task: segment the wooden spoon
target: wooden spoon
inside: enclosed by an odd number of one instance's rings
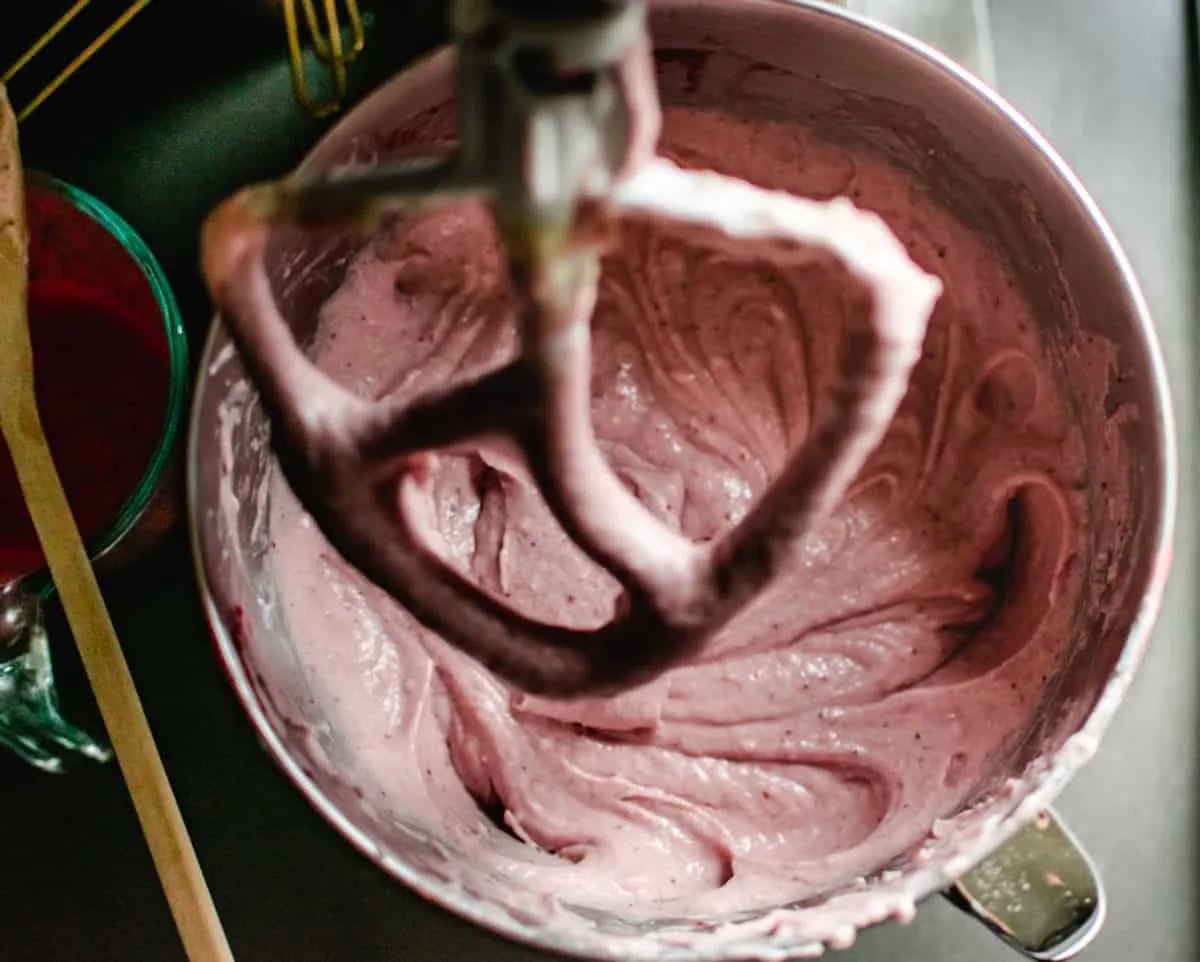
[[[4,87],[0,84],[0,431],[7,443],[28,508],[152,856],[190,962],[232,962],[233,958],[164,770],[123,654],[43,432],[36,402],[33,361],[27,313],[28,257],[23,180],[16,121]]]

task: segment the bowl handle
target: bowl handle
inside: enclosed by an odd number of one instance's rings
[[[106,762],[112,757],[109,749],[85,732],[65,720],[59,710],[47,635],[44,626],[39,595],[20,582],[0,586],[0,746],[37,768],[56,774],[65,771],[70,758],[77,755],[98,762]]]
[[[1026,957],[1044,962],[1063,962],[1074,957],[1090,944],[1100,930],[1106,914],[1106,898],[1098,871],[1076,838],[1054,813],[1047,809],[1016,834],[1011,840],[965,875],[944,893],[952,904],[972,916]]]

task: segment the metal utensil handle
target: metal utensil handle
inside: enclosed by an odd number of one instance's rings
[[[294,94],[301,107],[318,119],[328,116],[342,108],[347,92],[347,68],[365,48],[364,22],[357,0],[341,0],[345,10],[346,24],[342,22],[337,0],[323,0],[323,18],[318,14],[314,0],[281,0],[288,46],[289,64]],[[332,90],[327,99],[318,99],[312,92],[304,62],[305,49],[300,26],[301,15],[308,32],[310,47],[317,60],[326,67],[330,75]],[[349,34],[348,43],[342,34],[347,26]]]
[[[1101,929],[1108,907],[1101,879],[1092,861],[1075,836],[1052,811],[1046,810],[1015,835],[1003,847],[957,881],[945,894],[950,902],[973,917],[1026,957],[1044,962],[1064,962],[1075,957],[1092,942]]]
[[[133,0],[123,11],[27,102],[16,111],[17,121],[24,121],[36,110],[149,4],[150,0]],[[77,0],[74,4],[0,75],[0,84],[7,84],[36,57],[91,4],[92,0]]]

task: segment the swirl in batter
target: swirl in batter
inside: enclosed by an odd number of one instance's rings
[[[620,698],[554,702],[516,694],[427,631],[337,558],[280,482],[273,491],[274,565],[301,658],[370,782],[376,807],[402,813],[488,863],[499,877],[568,902],[636,914],[724,913],[778,905],[824,893],[900,858],[983,789],[1019,748],[1064,655],[1078,590],[1074,559],[1084,518],[1082,441],[1052,375],[1028,307],[1001,257],[882,157],[822,140],[795,126],[741,122],[712,112],[669,110],[662,148],[672,158],[813,198],[844,194],[886,219],[919,265],[945,285],[906,399],[890,431],[837,511],[797,547],[792,570],[695,660]],[[826,406],[846,319],[868,308],[860,292],[828,264],[789,268],[737,261],[630,227],[608,260],[595,322],[594,419],[606,456],[648,507],[695,540],[711,539],[742,516]],[[515,353],[515,331],[500,252],[484,208],[466,204],[396,226],[364,248],[326,308],[312,353],[322,369],[363,395],[410,394],[495,366]],[[486,447],[438,459],[431,505],[449,557],[486,588],[532,616],[585,627],[610,617],[618,586],[567,541],[519,465],[501,449]]]

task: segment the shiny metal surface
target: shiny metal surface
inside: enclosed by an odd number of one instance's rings
[[[1075,837],[1052,811],[1046,810],[1034,818],[995,853],[957,880],[947,892],[950,902],[976,918],[1016,950],[1038,962],[1066,962],[1083,952],[1098,937],[1108,910],[1103,884],[1091,860]]]
[[[1088,196],[1046,143],[1023,121],[935,55],[829,12],[747,2],[735,8],[707,3],[661,3],[661,29],[684,47],[716,31],[740,49],[764,36],[788,48],[788,60],[858,93],[877,93],[913,107],[923,124],[948,133],[949,145],[978,176],[1008,176],[1032,194],[1046,233],[1061,243],[1038,252],[1036,235],[1023,235],[1035,275],[1041,258],[1061,254],[1068,295],[1088,326],[1119,342],[1130,375],[1124,382],[1144,418],[1127,441],[1137,449],[1134,485],[1143,535],[1120,558],[1130,579],[1115,616],[1090,642],[1092,656],[1066,684],[1076,707],[1049,736],[1053,744],[1082,723],[1088,745],[1100,736],[1123,697],[1146,643],[1166,578],[1175,494],[1174,438],[1163,366],[1144,304],[1123,254]],[[220,472],[215,439],[222,399],[240,379],[236,363],[228,360],[222,333],[210,338],[195,408],[191,457],[194,531],[207,610],[236,690],[272,754],[316,808],[365,853],[426,896],[479,923],[520,940],[578,954],[607,955],[620,949],[558,938],[544,930],[534,930],[440,881],[429,855],[359,819],[346,786],[328,772],[318,771],[281,719],[279,699],[303,711],[305,695],[288,665],[286,640],[270,615],[270,587],[263,582],[261,551],[245,541],[253,519],[239,516],[235,532],[224,532],[216,507]],[[917,897],[938,889],[951,865],[967,869],[1033,817],[1063,787],[1089,752],[1063,755],[1033,779],[1029,795],[997,808],[998,830],[945,848],[927,871],[912,870],[904,882]],[[358,136],[358,148],[389,108],[387,94],[379,94],[341,125],[308,162],[327,163]],[[271,679],[269,698],[262,683],[263,661],[245,661],[246,637],[266,638],[277,654],[265,668]],[[804,945],[741,946],[727,957],[799,951]],[[264,464],[238,463],[239,447],[234,443],[234,480],[261,475]],[[313,320],[312,303],[297,302],[291,317],[302,330]],[[766,18],[753,29],[745,28],[751,11]],[[1057,323],[1053,304],[1047,303],[1047,324]],[[679,957],[720,957],[712,950]],[[230,563],[231,548],[244,562]]]

